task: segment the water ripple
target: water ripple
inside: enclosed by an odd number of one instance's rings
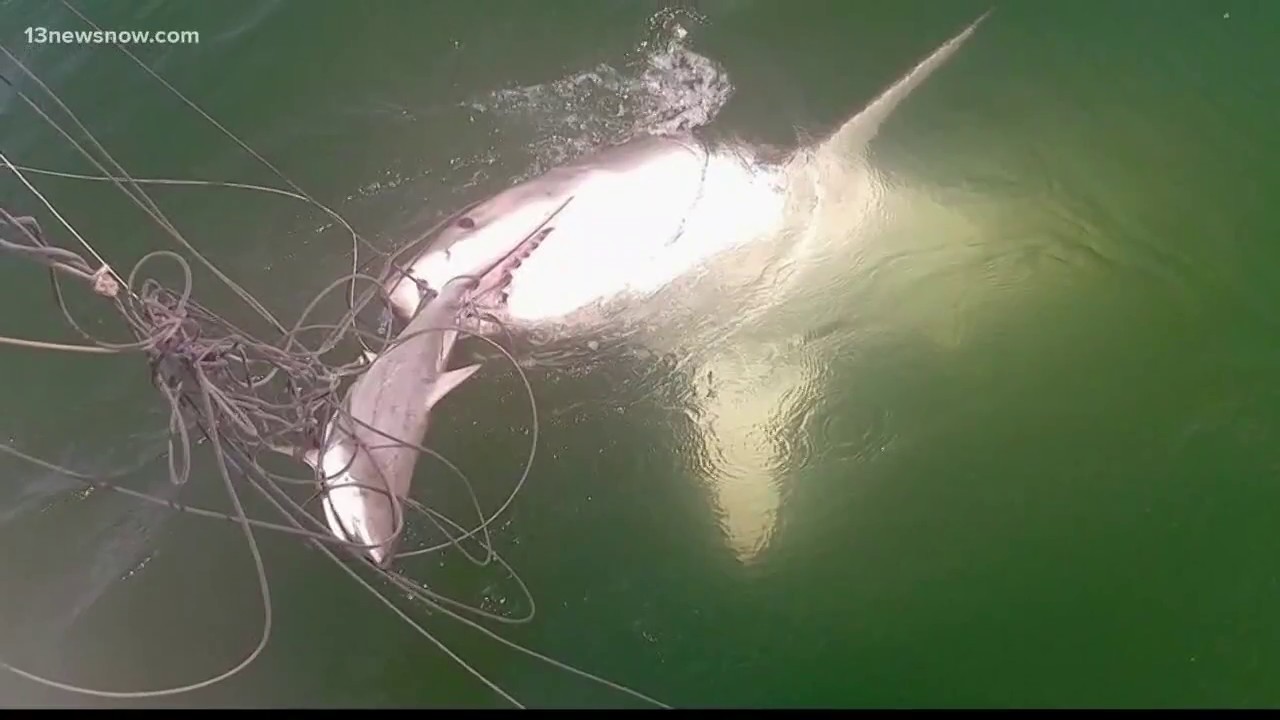
[[[639,134],[662,133],[693,129],[710,123],[732,95],[733,87],[724,69],[714,61],[687,48],[685,42],[688,31],[675,10],[657,13],[651,20],[651,37],[639,43],[621,69],[607,63],[546,83],[498,90],[465,102],[464,106],[480,115],[493,115],[501,127],[514,123],[520,135],[532,130],[534,138],[530,146],[536,162],[516,180],[532,177],[601,146],[617,143]],[[687,20],[700,21],[698,16],[685,13]]]

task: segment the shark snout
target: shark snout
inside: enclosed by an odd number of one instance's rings
[[[394,557],[394,550],[397,545],[397,505],[387,495],[355,486],[349,475],[344,473],[343,477],[333,482],[325,494],[322,502],[329,527],[335,537],[365,546],[350,549],[364,554],[377,565],[386,567]]]

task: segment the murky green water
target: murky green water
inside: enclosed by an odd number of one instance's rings
[[[897,111],[870,148],[881,200],[873,222],[832,214],[822,227],[850,241],[796,302],[686,359],[678,343],[641,355],[532,371],[545,424],[535,473],[498,532],[498,546],[538,599],[536,620],[497,632],[534,649],[680,706],[1273,705],[1280,701],[1280,591],[1273,512],[1280,498],[1280,395],[1276,391],[1280,156],[1272,132],[1280,112],[1280,6],[1227,0],[1213,3],[1002,3],[962,52]],[[714,1],[674,15],[655,2],[393,2],[83,2],[83,9],[106,28],[199,30],[199,45],[131,48],[226,126],[369,235],[387,242],[416,214],[443,212],[635,127],[713,114],[729,82],[734,91],[711,127],[779,146],[835,126],[986,7],[982,4]],[[84,501],[40,470],[6,458],[0,521],[3,656],[12,663],[77,684],[125,690],[193,681],[235,664],[255,644],[262,622],[249,559],[238,529],[96,494]],[[299,542],[266,538],[276,626],[265,654],[236,678],[165,704],[298,705],[502,705],[502,701]],[[28,45],[25,27],[82,28],[60,4],[0,2],[0,42],[42,77],[134,175],[281,183],[110,47]],[[2,439],[53,460],[95,471],[135,463],[160,447],[163,408],[135,360],[6,349]],[[195,245],[286,318],[346,268],[348,243],[319,211],[287,199],[225,189],[157,188],[154,196]],[[509,372],[465,389],[433,443],[470,473],[488,502],[507,492],[526,450],[525,409]],[[617,704],[626,698],[519,655],[436,615],[426,625],[477,668],[529,705]],[[31,176],[65,216],[119,267],[170,241],[110,186]],[[0,151],[15,162],[76,172],[94,170],[6,89],[0,90]],[[68,340],[39,271],[6,258],[0,333]],[[435,587],[499,605],[517,596],[499,574],[415,565]],[[8,705],[96,703],[3,675],[0,696]],[[0,203],[57,227],[20,182],[4,178]],[[183,499],[219,504],[218,478],[206,470]],[[247,313],[210,288],[204,300],[242,318]],[[137,477],[134,487],[164,490],[162,471]],[[668,16],[689,31],[674,47]]]

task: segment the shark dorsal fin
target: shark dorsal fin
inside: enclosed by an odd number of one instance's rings
[[[440,375],[425,399],[426,408],[430,409],[449,393],[471,377],[482,366],[479,363],[448,371]]]

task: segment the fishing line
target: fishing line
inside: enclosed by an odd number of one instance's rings
[[[72,685],[24,670],[4,660],[0,664],[27,679],[63,690],[107,698],[134,699],[170,695],[208,686],[235,674],[257,658],[270,635],[270,595],[252,527],[259,524],[247,518],[226,466],[224,440],[219,431],[229,415],[235,416],[235,409],[225,390],[214,385],[203,363],[219,350],[217,340],[205,339],[206,345],[197,345],[194,338],[187,338],[187,346],[177,345],[168,349],[173,355],[161,356],[159,362],[172,364],[175,357],[185,360],[174,372],[184,371],[194,376],[199,392],[202,418],[201,429],[214,447],[219,469],[236,510],[233,519],[245,529],[255,564],[263,581],[260,586],[266,610],[262,640],[244,660],[229,670],[200,682],[167,689],[127,692],[102,690]],[[134,496],[190,512],[224,519],[226,514],[207,513],[170,501],[156,498],[56,466],[1,444],[0,449],[21,458],[85,481],[94,487],[109,487]],[[172,340],[182,328],[182,322],[168,323],[156,320],[157,327],[169,326],[144,343],[151,351],[166,340]],[[172,405],[191,401],[190,394],[169,385],[162,366],[155,371],[160,377],[160,387],[169,389],[166,395]],[[137,294],[144,308],[154,311],[165,306],[147,291],[158,287],[152,285]],[[242,415],[230,428],[253,436],[253,427]],[[129,324],[137,330],[147,324],[147,317],[134,317]],[[178,485],[185,480],[171,462],[169,471]],[[182,432],[185,458],[190,454],[190,438]],[[64,254],[50,253],[56,263],[66,258]],[[135,280],[135,273],[130,273],[130,281]],[[231,441],[231,448],[241,444]],[[190,294],[184,291],[179,299]],[[334,538],[324,538],[326,543]]]
[[[387,282],[359,272],[358,245],[363,239],[338,213],[321,204],[122,47],[133,60],[297,191],[248,184],[132,178],[46,84],[1,45],[0,50],[55,101],[117,172],[111,171],[6,77],[0,79],[103,174],[79,178],[111,182],[282,335],[277,342],[268,344],[193,300],[191,267],[181,255],[165,250],[150,253],[137,262],[124,280],[24,176],[22,170],[66,177],[77,175],[18,166],[2,155],[4,163],[100,264],[96,270],[76,253],[47,244],[37,221],[0,210],[0,227],[15,227],[26,243],[0,240],[0,248],[46,265],[58,305],[69,325],[91,344],[82,346],[0,337],[0,343],[40,349],[104,353],[140,352],[148,361],[152,381],[169,405],[168,470],[172,484],[185,486],[191,474],[194,427],[209,442],[234,513],[194,507],[127,488],[105,478],[65,469],[0,443],[0,450],[98,489],[108,489],[179,511],[240,525],[255,565],[264,615],[261,639],[245,658],[224,672],[193,684],[159,690],[120,692],[78,687],[24,671],[0,659],[0,664],[26,679],[67,691],[113,698],[159,697],[207,687],[235,675],[254,661],[268,642],[273,624],[270,589],[254,528],[304,537],[454,661],[509,702],[520,704],[434,637],[335,555],[329,546],[341,544],[359,561],[399,586],[410,580],[374,565],[359,552],[369,546],[309,530],[303,525],[324,526],[283,490],[284,476],[266,471],[257,460],[260,451],[321,446],[326,426],[343,412],[337,398],[341,385],[367,369],[368,358],[339,366],[327,365],[321,358],[352,338],[368,352],[367,337],[379,339],[384,351],[410,338],[370,333],[356,326],[357,313],[376,298],[388,303]],[[146,184],[219,186],[261,191],[308,201],[336,220],[353,235],[353,272],[318,293],[291,329],[287,329],[268,310],[191,245],[141,187]],[[499,508],[485,517],[469,480],[454,464],[428,448],[380,433],[391,441],[436,458],[462,480],[478,514],[478,525],[456,536],[441,523],[461,532],[459,523],[409,497],[405,505],[426,515],[447,539],[433,546],[397,554],[397,560],[454,546],[478,566],[495,561],[511,575],[531,605],[528,617],[501,617],[418,586],[411,596],[503,644],[562,669],[661,706],[643,695],[510,642],[450,609],[445,604],[503,623],[528,622],[536,605],[524,582],[493,548],[488,527],[509,507],[529,476],[536,452],[538,425],[536,403],[529,380],[515,358],[497,342],[463,327],[449,328],[491,344],[513,364],[529,397],[532,421],[529,457],[517,483]],[[72,276],[88,283],[95,293],[112,301],[135,340],[129,343],[108,343],[87,332],[68,311],[59,277]],[[227,463],[280,512],[288,524],[272,523],[247,517]],[[348,311],[340,322],[327,326],[305,323],[325,295],[348,283]],[[178,263],[184,286],[176,293],[150,277],[138,282],[145,265],[163,257]],[[399,258],[472,206],[450,215],[406,247],[387,256],[382,276],[412,277],[398,264]],[[306,331],[324,328],[330,333],[314,350],[299,337]],[[482,559],[465,551],[461,543],[474,537],[488,552]],[[357,304],[356,286],[362,279],[373,285]],[[396,496],[379,487],[366,487],[396,503]],[[64,1],[65,5],[88,23],[94,24]],[[318,468],[310,483],[322,481]]]
[[[174,375],[184,371],[195,374],[203,410],[199,427],[211,441],[219,458],[221,474],[226,467],[222,464],[224,451],[236,449],[254,439],[263,437],[248,418],[263,414],[262,407],[247,407],[242,398],[214,384],[209,374],[220,367],[214,356],[236,357],[228,354],[224,340],[195,332],[183,335],[191,330],[181,321],[164,314],[190,303],[190,288],[185,286],[180,294],[166,291],[148,278],[139,290],[129,294],[137,297],[140,311],[152,313],[142,317],[132,317],[129,325],[136,330],[144,329],[150,323],[159,329],[154,337],[139,342],[142,347],[152,352],[167,341],[169,355],[161,355],[153,371],[170,404],[174,406],[192,401],[182,391],[182,383],[171,384]],[[421,333],[454,330],[488,343],[510,361],[520,378],[530,402],[532,436],[529,455],[519,479],[501,506],[475,527],[458,536],[450,535],[447,541],[434,546],[400,554],[396,557],[419,555],[449,546],[460,547],[461,541],[479,534],[484,536],[483,544],[492,558],[496,559],[511,575],[534,608],[534,603],[527,587],[510,566],[495,553],[487,535],[488,528],[511,504],[527,479],[536,455],[539,426],[536,401],[529,380],[517,361],[502,345],[465,327],[452,325],[447,327],[424,329],[396,337],[389,346],[395,347]],[[245,526],[290,532],[327,545],[339,539],[246,518],[236,497],[237,513],[232,516],[190,507],[118,486],[39,460],[17,450],[0,445],[0,449],[45,467],[85,481],[95,488],[107,487],[175,509],[218,519],[229,519]],[[418,598],[436,605],[448,604],[502,622],[526,622],[529,618],[508,618],[474,608],[418,586],[413,593]],[[78,690],[103,697],[126,698],[142,698],[187,691],[191,686],[136,693],[125,693],[84,688]],[[474,492],[464,474],[445,458],[426,447],[402,441],[374,428],[376,432],[391,440],[432,455],[453,469],[466,484],[473,497]],[[21,676],[65,690],[78,688],[74,686],[14,668]],[[222,437],[214,426],[227,424],[226,417],[235,418],[229,428],[246,436],[238,442]],[[253,348],[241,341],[238,358],[243,366],[252,367]],[[190,438],[182,432],[179,441],[186,468],[190,454]],[[175,483],[186,482],[179,471],[170,463],[170,473]],[[432,510],[431,515],[458,529],[460,524]],[[49,252],[50,261],[55,263],[66,260],[67,255]],[[136,285],[139,270],[129,273],[128,288]],[[292,332],[299,332],[307,328],[304,316],[294,327]],[[319,361],[313,355],[293,358],[304,365],[304,360]],[[140,263],[145,263],[167,251],[159,251],[145,257]],[[171,426],[186,427],[179,419],[171,419]],[[181,267],[184,262],[181,256],[169,254]],[[519,648],[535,657],[544,657],[526,648]],[[350,547],[365,547],[357,543],[343,543]],[[260,346],[255,349],[278,350],[270,346]],[[184,272],[184,279],[190,280],[190,272]],[[583,671],[575,671],[585,677],[591,676]],[[240,384],[248,384],[249,380],[236,380]],[[318,522],[304,512],[310,522]],[[277,363],[274,368],[279,371],[283,366]],[[193,303],[184,307],[195,308]],[[341,280],[330,287],[337,287]],[[169,367],[177,362],[177,368]],[[371,487],[375,492],[381,488]],[[247,474],[252,480],[252,471]],[[251,480],[256,487],[261,485]],[[14,667],[6,662],[5,667]]]
[[[191,325],[183,310],[189,309],[191,276],[184,259],[176,255],[170,255],[184,270],[184,287],[179,294],[170,293],[149,279],[135,292],[133,288],[139,269],[155,256],[168,251],[159,251],[143,258],[129,275],[127,298],[138,298],[138,304],[122,303],[120,307],[131,328],[143,338],[131,349],[143,349],[151,356],[153,377],[176,412],[178,404],[177,397],[184,394],[182,379],[176,376],[185,372],[193,376],[198,384],[204,422],[201,427],[217,451],[223,443],[216,426],[229,423],[234,435],[242,435],[241,441],[252,440],[261,436],[247,416],[252,413],[262,414],[263,410],[238,404],[222,389],[214,386],[208,376],[206,367],[212,356],[225,351],[225,338],[200,337],[200,327]],[[54,266],[83,267],[88,263],[71,259],[70,251],[46,246],[26,223],[16,221],[6,210],[4,215],[9,225],[16,227],[30,239],[22,254],[29,257],[43,254],[53,274]],[[174,484],[183,484],[189,471],[190,439],[179,411],[171,416],[170,428],[184,428],[177,433],[184,460],[181,469],[172,462],[174,435],[170,434],[171,452],[170,473]],[[237,520],[245,521],[237,497],[233,497]],[[11,454],[30,460],[35,460],[24,453],[5,447]],[[110,697],[147,697],[135,694],[111,694]],[[241,357],[246,357],[243,341],[233,340],[238,343]],[[6,247],[11,248],[19,245],[6,240]],[[112,352],[122,351],[119,347],[102,349]],[[149,327],[155,331],[149,336],[143,333]],[[52,464],[40,461],[41,465],[52,469]],[[174,508],[176,503],[162,501]],[[215,452],[221,462],[222,452]],[[18,670],[25,677],[31,674]]]

